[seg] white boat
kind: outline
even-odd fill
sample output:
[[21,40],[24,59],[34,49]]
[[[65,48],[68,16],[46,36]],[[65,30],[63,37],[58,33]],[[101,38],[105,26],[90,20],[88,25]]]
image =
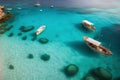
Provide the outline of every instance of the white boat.
[[93,23],[92,23],[87,20],[83,20],[82,23],[83,26],[90,30],[94,31],[96,28],[95,28]]
[[44,10],[40,9],[40,13],[41,12]]
[[40,3],[36,3],[35,6],[38,7],[40,6]]
[[17,9],[21,10],[23,8],[19,7]]
[[10,11],[13,9],[11,8],[5,8]]
[[93,39],[86,36],[84,36],[84,39],[86,43],[89,47],[95,51],[105,55],[111,55],[113,53],[108,49],[106,48],[101,45],[101,42],[98,41]]
[[43,25],[41,26],[37,29],[36,34],[37,35],[41,34],[45,29],[46,27],[47,26]]
[[50,8],[53,8],[55,6],[51,5]]

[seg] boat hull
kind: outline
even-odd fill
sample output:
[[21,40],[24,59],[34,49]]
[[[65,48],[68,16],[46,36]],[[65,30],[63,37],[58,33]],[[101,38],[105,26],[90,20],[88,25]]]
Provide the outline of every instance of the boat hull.
[[44,26],[39,27],[36,32],[36,35],[39,35],[40,34],[45,30],[46,26],[42,25]]
[[88,46],[90,48],[96,52],[106,55],[112,55],[112,52],[108,49],[104,47],[101,45],[97,46],[91,43],[89,43],[86,39],[89,37],[84,37],[85,42]]
[[94,31],[96,28],[95,29],[94,24],[86,20],[83,20],[82,25],[86,28],[92,31]]
[[[105,48],[103,48],[107,50],[107,52],[104,52],[96,49],[92,47],[86,42],[86,43],[89,47],[90,48],[96,52],[100,53],[104,55],[111,55],[112,54],[111,51]],[[103,46],[102,45],[102,47],[103,47]]]

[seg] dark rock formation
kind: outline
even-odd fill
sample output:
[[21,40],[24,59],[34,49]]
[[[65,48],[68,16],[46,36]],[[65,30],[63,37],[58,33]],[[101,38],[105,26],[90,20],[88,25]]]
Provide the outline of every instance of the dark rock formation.
[[31,40],[34,41],[37,39],[37,35],[34,33],[31,34],[32,38]]
[[47,61],[50,59],[50,55],[46,54],[43,54],[41,57],[42,60]]
[[0,30],[0,34],[4,34],[6,31],[7,30]]
[[35,41],[37,38],[35,35],[32,39],[32,41]]
[[23,33],[18,33],[18,36],[21,36],[22,34]]
[[9,65],[9,69],[13,70],[14,68],[14,66],[13,65]]
[[85,79],[82,80],[100,80],[98,79],[93,76],[89,75],[90,76],[86,76]]
[[8,37],[12,37],[14,34],[11,32],[8,36]]
[[26,40],[27,38],[27,36],[23,36],[22,39],[22,40]]
[[33,54],[29,54],[28,57],[29,59],[33,59],[33,57],[34,59]]
[[0,34],[2,34],[11,29],[12,27],[13,29],[13,25],[9,26],[6,24],[2,24],[4,23],[0,24]]
[[65,74],[68,76],[74,76],[79,70],[79,68],[74,64],[69,64],[69,65],[65,67]]
[[30,31],[34,29],[34,26],[30,26],[26,27],[25,26],[21,26],[20,29],[22,32],[26,32]]
[[101,80],[112,80],[112,74],[111,74],[109,70],[108,72],[108,70],[101,67],[97,67],[99,68],[94,69],[94,72],[97,77]]
[[13,28],[13,25],[9,26],[6,26],[5,28],[7,31]]
[[48,43],[49,40],[46,38],[40,38],[38,41],[43,44]]
[[6,32],[6,24],[0,24],[0,34],[2,34]]

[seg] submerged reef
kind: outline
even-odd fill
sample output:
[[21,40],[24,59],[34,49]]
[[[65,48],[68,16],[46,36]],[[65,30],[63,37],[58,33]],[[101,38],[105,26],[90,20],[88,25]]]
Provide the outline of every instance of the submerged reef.
[[5,29],[6,25],[4,24],[0,24],[0,34],[4,34],[6,31],[6,27]]
[[7,30],[8,31],[13,28],[13,25],[9,26],[6,24],[5,23],[1,23],[0,26],[0,34],[4,34]]
[[84,76],[83,80],[112,80],[112,75],[110,71],[106,69],[101,67],[97,67],[97,68],[90,70],[87,74],[86,76],[85,74],[85,78]]
[[12,37],[14,34],[11,32],[8,36],[8,37]]
[[27,32],[33,30],[34,28],[34,26],[30,26],[24,27],[26,26],[21,26],[19,29],[23,32]]
[[27,36],[23,36],[22,39],[22,40],[26,40],[27,38]]
[[9,26],[7,26],[5,27],[7,31],[12,29],[13,27],[13,25]]
[[102,68],[103,67],[99,67],[95,69],[94,68],[94,72],[97,77],[101,80],[112,80],[112,76],[111,72],[106,69]]
[[28,54],[27,58],[29,59],[33,59],[34,58],[33,54]]
[[43,54],[43,56],[42,54],[40,58],[45,61],[48,61],[50,59],[50,55],[46,54]]
[[22,34],[21,32],[16,35],[20,36],[22,35]]
[[34,41],[38,38],[35,36],[34,37],[33,36],[31,40]]
[[49,40],[46,38],[40,38],[38,41],[43,44],[48,43]]
[[13,65],[9,65],[9,67],[8,68],[12,70],[14,69],[14,66]]
[[34,41],[37,39],[37,35],[34,33],[31,34],[32,38],[31,40]]
[[96,77],[90,76],[86,76],[84,80],[100,80],[95,78]]
[[69,64],[69,65],[65,67],[64,71],[67,76],[74,76],[79,70],[79,68],[74,64]]

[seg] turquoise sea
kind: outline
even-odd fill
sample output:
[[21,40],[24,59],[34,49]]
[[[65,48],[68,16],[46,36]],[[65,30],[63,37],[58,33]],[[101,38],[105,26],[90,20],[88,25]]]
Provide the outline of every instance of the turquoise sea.
[[[120,17],[119,12],[120,12],[119,8],[110,9],[90,8],[64,8],[56,7],[52,8],[48,7],[25,7],[21,9],[17,9],[16,7],[12,7],[14,8],[9,12],[13,14],[12,15],[12,16],[7,23],[7,27],[13,25],[13,28],[5,33],[0,35],[0,80],[82,80],[82,79],[90,70],[98,67],[102,67],[107,69],[112,73],[113,79],[113,80],[118,77],[120,77],[120,23]],[[95,39],[100,41],[105,46],[110,49],[113,53],[114,54],[110,56],[106,56],[99,53],[97,53],[91,50],[85,43],[83,39],[83,36],[88,36]],[[74,76],[72,77],[68,77],[65,75],[63,70],[65,66],[70,65],[68,64],[73,64],[77,65],[79,69],[78,73]],[[83,28],[81,24],[82,20],[88,20],[94,23],[96,28],[96,31],[92,32],[87,30]],[[35,41],[32,41],[33,35],[33,33],[42,25],[46,25],[46,29],[43,33],[39,35]],[[21,32],[19,29],[22,26],[32,26],[36,27],[32,30],[28,32]],[[50,60],[48,61],[44,61],[40,59],[40,56],[45,53],[50,55]],[[41,44],[38,40],[41,38],[46,38],[50,41],[46,44]],[[33,59],[29,59],[27,58],[28,54],[33,54],[34,58]],[[9,65],[13,65],[14,66],[14,70],[9,70]],[[24,36],[28,36],[26,40],[22,40],[23,35]],[[13,32],[13,36],[9,37],[8,35]],[[19,37],[18,35],[20,32],[23,34]]]

